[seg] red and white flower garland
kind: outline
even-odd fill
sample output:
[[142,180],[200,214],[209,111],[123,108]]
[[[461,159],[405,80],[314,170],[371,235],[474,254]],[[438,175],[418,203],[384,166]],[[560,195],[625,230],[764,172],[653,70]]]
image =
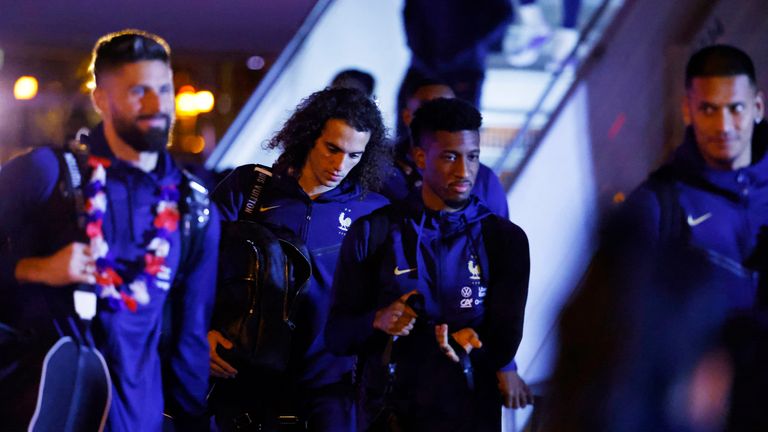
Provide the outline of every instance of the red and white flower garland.
[[90,240],[91,253],[96,263],[96,293],[101,299],[105,299],[109,307],[116,310],[125,307],[134,313],[140,305],[146,305],[150,302],[149,287],[160,287],[168,290],[168,284],[157,284],[157,273],[170,273],[170,269],[164,264],[169,254],[172,234],[177,230],[180,216],[177,203],[179,196],[176,185],[160,186],[160,198],[155,208],[155,217],[151,228],[155,231],[151,241],[147,244],[144,256],[144,270],[133,281],[126,283],[115,269],[115,263],[103,234],[103,223],[107,208],[106,183],[106,169],[111,165],[108,159],[90,156],[88,162],[92,172],[86,191],[87,200],[85,206],[88,221],[86,229],[86,233]]

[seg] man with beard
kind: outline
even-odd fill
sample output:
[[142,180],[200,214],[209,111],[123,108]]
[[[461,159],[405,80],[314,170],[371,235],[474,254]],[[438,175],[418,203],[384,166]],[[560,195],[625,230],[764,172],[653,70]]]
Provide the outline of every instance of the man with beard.
[[354,223],[343,243],[333,285],[333,301],[325,337],[331,351],[341,355],[359,354],[361,363],[362,429],[395,420],[404,431],[499,431],[501,403],[510,404],[506,366],[511,362],[520,343],[530,267],[527,236],[517,225],[492,213],[471,192],[478,172],[480,113],[465,101],[440,98],[425,103],[416,113],[410,129],[416,149],[413,156],[424,178],[420,194],[372,213]]
[[[103,36],[93,50],[92,70],[96,85],[91,98],[103,121],[86,136],[82,136],[79,157],[85,162],[79,171],[71,169],[76,160],[49,148],[41,148],[10,162],[0,173],[0,240],[6,241],[0,259],[0,319],[10,335],[26,335],[14,341],[14,350],[2,350],[19,358],[10,374],[0,376],[0,401],[4,422],[17,420],[11,430],[29,421],[29,397],[34,401],[40,375],[41,356],[57,337],[56,323],[65,323],[81,305],[73,292],[93,292],[99,298],[92,325],[95,344],[106,360],[112,382],[111,403],[106,423],[107,430],[126,431],[161,430],[164,410],[173,416],[180,430],[206,429],[205,400],[208,384],[208,350],[206,338],[214,294],[219,228],[218,215],[206,206],[205,190],[177,167],[166,149],[174,118],[174,89],[168,44],[158,36],[132,29]],[[82,173],[81,188],[66,188],[77,183],[76,173]]]

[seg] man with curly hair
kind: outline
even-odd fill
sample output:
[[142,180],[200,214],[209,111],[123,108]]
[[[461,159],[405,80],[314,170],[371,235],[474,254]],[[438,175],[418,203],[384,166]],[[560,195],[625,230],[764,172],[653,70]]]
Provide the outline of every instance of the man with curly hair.
[[[353,221],[388,203],[384,197],[369,191],[379,184],[385,167],[390,163],[390,151],[380,113],[374,102],[356,89],[331,88],[314,93],[304,100],[278,133],[266,144],[270,148],[281,148],[283,152],[273,167],[273,177],[259,200],[257,220],[269,227],[291,231],[307,245],[312,265],[312,276],[299,301],[288,379],[280,389],[293,389],[283,396],[297,403],[302,421],[307,421],[311,430],[354,430],[354,420],[352,376],[354,357],[337,357],[327,350],[323,334],[330,305],[330,288],[341,242]],[[252,187],[253,164],[236,169],[215,189],[214,198],[225,220],[237,220],[239,210]],[[220,378],[234,378],[238,372],[216,353],[217,345],[229,350],[233,345],[220,332],[213,330],[208,334],[211,347],[211,374]],[[255,423],[265,422],[269,428],[270,417],[280,412],[257,413],[261,418],[251,420]]]

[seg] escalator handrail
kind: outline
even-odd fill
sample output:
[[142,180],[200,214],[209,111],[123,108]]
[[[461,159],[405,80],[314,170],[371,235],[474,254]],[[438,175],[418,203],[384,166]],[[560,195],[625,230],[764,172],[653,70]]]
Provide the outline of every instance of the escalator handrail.
[[[553,74],[550,80],[533,109],[529,111],[523,124],[515,136],[504,148],[502,154],[493,166],[493,170],[497,175],[501,173],[511,153],[525,143],[531,129],[534,117],[542,111],[544,103],[555,86],[566,67],[573,59],[579,49],[595,28],[613,0],[604,0],[592,15],[579,36],[578,42]],[[541,133],[535,138],[535,142],[526,149],[522,161],[513,171],[511,178],[504,182],[508,191],[520,172],[537,148],[545,134]],[[568,98],[564,97],[547,120],[543,132],[550,126],[554,119],[556,113]],[[572,90],[577,82],[580,70],[587,62],[583,61],[579,64],[579,68],[576,72],[576,77],[571,84],[567,94]]]

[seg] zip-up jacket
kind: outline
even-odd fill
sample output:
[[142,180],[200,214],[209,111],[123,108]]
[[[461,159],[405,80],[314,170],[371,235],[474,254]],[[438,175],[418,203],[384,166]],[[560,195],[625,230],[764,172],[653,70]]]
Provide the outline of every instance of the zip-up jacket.
[[[289,230],[302,240],[309,251],[312,267],[312,277],[299,297],[295,312],[296,328],[292,343],[299,359],[292,359],[291,370],[299,384],[307,388],[317,388],[325,385],[339,382],[353,370],[354,358],[350,356],[340,357],[331,354],[327,349],[323,334],[330,306],[330,291],[341,243],[353,221],[387,204],[387,200],[383,196],[370,192],[365,194],[359,186],[345,181],[335,188],[318,196],[313,201],[303,190],[294,176],[276,173],[260,197],[257,220],[265,225]],[[226,221],[237,220],[239,210],[251,189],[253,164],[237,168],[215,189],[213,197]]]
[[[708,166],[699,152],[694,135],[689,128],[682,144],[676,151],[672,160],[661,171],[667,173],[661,178],[653,176],[629,196],[624,210],[642,237],[657,243],[662,236],[661,232],[667,232],[675,239],[661,239],[683,241],[705,254],[709,262],[726,274],[730,275],[729,293],[730,307],[736,309],[748,309],[755,306],[758,281],[758,269],[768,257],[755,257],[759,234],[768,222],[768,158],[764,157],[766,141],[756,140],[753,144],[753,163],[746,167],[734,170],[717,170]],[[663,204],[664,199],[659,192],[659,182],[672,188],[674,199],[669,201],[681,207],[681,228],[675,230],[664,226],[671,204]],[[768,247],[765,243],[761,248]]]
[[[198,416],[205,413],[209,370],[208,345],[206,337],[213,305],[219,233],[218,213],[213,209],[202,240],[191,252],[183,288],[183,313],[173,313],[173,325],[164,326],[163,310],[169,291],[181,269],[180,227],[172,236],[170,252],[165,262],[170,271],[158,274],[158,286],[149,287],[150,303],[139,306],[135,314],[126,309],[115,311],[100,305],[93,326],[94,342],[104,356],[110,371],[113,386],[112,399],[106,429],[116,431],[161,430],[163,421],[163,407],[174,407],[180,419],[184,415]],[[1,283],[0,321],[23,332],[32,332],[39,341],[56,340],[53,319],[73,314],[72,287],[51,287],[39,284],[18,284],[13,275],[19,258],[49,256],[72,241],[87,242],[87,238],[77,229],[73,203],[63,199],[58,190],[60,171],[58,158],[50,148],[40,148],[10,162],[0,172],[0,238],[10,238],[11,252],[0,257]],[[146,248],[161,184],[181,184],[182,174],[168,153],[160,152],[156,169],[148,174],[113,156],[104,136],[103,127],[99,124],[87,139],[91,154],[109,159],[106,187],[107,203],[103,232],[118,271],[126,282],[131,281],[144,269]],[[168,374],[161,375],[160,337],[163,327],[175,329],[168,347]],[[163,384],[167,385],[169,400],[163,400]]]
[[[456,212],[437,212],[426,210],[420,197],[386,207],[356,222],[344,242],[334,282],[334,300],[326,335],[330,348],[340,354],[359,353],[363,366],[363,386],[374,391],[380,390],[386,375],[381,366],[384,352],[390,338],[384,333],[373,328],[374,314],[414,288],[424,297],[424,309],[410,335],[398,338],[392,354],[397,365],[396,397],[405,399],[404,411],[430,419],[424,423],[436,430],[449,423],[454,430],[473,430],[472,421],[483,418],[482,412],[498,418],[500,401],[494,373],[511,362],[521,339],[530,265],[527,236],[518,226],[493,214],[473,196],[465,208]],[[447,324],[451,333],[470,326],[478,333],[484,347],[472,351],[470,358],[474,369],[475,391],[469,390],[459,365],[450,361],[440,350],[435,338],[434,324]]]

